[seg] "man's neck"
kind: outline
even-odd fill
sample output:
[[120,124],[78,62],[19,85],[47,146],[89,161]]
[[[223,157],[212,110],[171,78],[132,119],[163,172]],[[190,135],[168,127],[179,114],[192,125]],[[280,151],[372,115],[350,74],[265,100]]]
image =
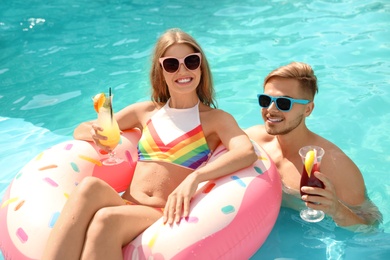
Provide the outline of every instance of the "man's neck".
[[300,128],[297,128],[290,132],[290,133],[282,135],[277,135],[276,138],[279,144],[282,153],[284,157],[288,157],[293,156],[293,157],[298,156],[298,151],[302,146],[307,145],[311,138],[312,138],[312,134],[310,130],[304,125]]

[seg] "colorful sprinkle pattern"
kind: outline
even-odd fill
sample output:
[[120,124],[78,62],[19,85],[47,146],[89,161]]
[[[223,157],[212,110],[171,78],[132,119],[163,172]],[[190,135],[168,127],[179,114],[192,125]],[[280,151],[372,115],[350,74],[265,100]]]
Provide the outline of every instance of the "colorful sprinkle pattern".
[[[261,214],[272,214],[273,218],[265,217],[257,221],[275,221],[278,213],[274,211],[280,207],[273,207],[274,210],[265,211],[260,208],[267,203],[281,203],[281,185],[279,191],[277,183],[279,176],[276,171],[270,171],[272,163],[268,158],[260,155],[264,154],[257,148],[258,162],[251,168],[240,171],[232,175],[224,177],[214,181],[210,181],[201,188],[201,192],[194,197],[191,203],[190,217],[182,219],[179,224],[168,227],[162,224],[150,226],[144,233],[141,240],[140,237],[124,248],[124,259],[133,259],[139,257],[139,252],[143,253],[145,258],[157,256],[165,256],[160,259],[184,259],[195,256],[200,259],[204,258],[217,258],[221,255],[212,257],[213,252],[218,251],[218,244],[227,244],[226,240],[235,237],[234,232],[242,232],[246,230],[254,231],[250,228],[241,228],[236,226],[246,223],[256,223],[256,220],[247,221],[252,214],[258,219]],[[259,233],[258,237],[267,236],[275,222],[271,222]],[[260,189],[273,188],[268,184],[274,178],[276,190],[265,193]],[[212,157],[216,158],[227,150],[223,148],[215,151]],[[168,238],[175,237],[175,247],[170,247]],[[266,178],[266,183],[264,187],[259,186],[262,178]],[[241,244],[245,237],[240,237],[238,242],[232,242],[231,244]],[[225,227],[220,231],[221,221],[225,223]],[[259,190],[268,197],[257,195]],[[198,233],[202,234],[197,243],[196,238]],[[210,230],[201,233],[200,229],[205,228]],[[273,196],[279,192],[280,196]],[[184,234],[192,234],[191,237]]]
[[[86,176],[90,176],[94,174],[95,169],[102,169],[101,161],[106,157],[98,152],[98,148],[88,142],[72,140],[54,146],[40,153],[17,173],[0,205],[0,245],[4,255],[13,259],[30,258],[39,259],[41,254],[38,250],[44,246],[38,244],[47,243],[45,239],[55,224],[65,203],[74,187]],[[131,176],[135,163],[131,158],[137,158],[136,144],[140,135],[136,130],[125,134],[125,138],[121,141],[122,145],[117,147],[117,154],[128,160],[116,169],[117,176]],[[124,179],[121,184],[127,185]],[[113,179],[106,179],[110,183]],[[132,180],[128,178],[128,183]]]
[[[186,218],[182,218],[179,224],[171,226],[160,223],[156,223],[147,229],[143,235],[124,248],[124,259],[131,259],[144,253],[146,258],[158,255],[158,259],[185,259],[195,254],[201,259],[205,257],[218,258],[211,256],[214,252],[227,247],[218,245],[226,244],[226,239],[239,239],[240,243],[232,241],[232,245],[253,243],[240,233],[246,230],[255,231],[251,228],[243,225],[248,225],[257,221],[269,220],[276,220],[277,214],[266,210],[267,214],[275,214],[270,217],[261,217],[258,208],[268,203],[280,203],[281,195],[278,197],[279,190],[269,190],[265,193],[258,193],[262,188],[258,185],[262,183],[262,178],[266,177],[267,187],[270,187],[269,182],[273,179],[277,182],[274,172],[270,170],[273,164],[260,148],[256,147],[259,159],[254,167],[239,171],[231,175],[206,183],[192,200],[190,216]],[[1,204],[0,213],[5,210],[8,212],[8,222],[9,238],[3,236],[5,232],[0,232],[0,243],[15,236],[19,242],[13,242],[20,253],[16,253],[9,249],[6,254],[17,259],[16,254],[23,254],[23,250],[29,251],[29,255],[34,255],[35,248],[43,248],[35,245],[39,243],[46,243],[45,238],[56,223],[63,205],[74,187],[86,176],[92,175],[94,170],[102,167],[100,159],[101,154],[98,148],[90,149],[91,145],[85,146],[85,142],[71,141],[53,147],[41,153],[16,175],[9,195]],[[135,141],[132,149],[125,148],[122,152],[122,158],[127,159],[126,165],[133,168],[136,163],[132,158],[137,158],[136,143],[138,136],[133,137]],[[28,221],[24,222],[17,214],[26,214],[26,210],[29,219],[31,214],[36,214],[36,221],[46,221],[46,224],[40,224],[39,232],[27,225],[33,225]],[[35,202],[41,205],[44,200],[54,204],[48,205],[45,212],[34,212]],[[256,231],[257,237],[267,236],[274,223],[270,222],[260,231]],[[224,153],[226,149],[220,145],[209,160],[211,161]],[[171,237],[177,238],[172,248]],[[34,197],[40,194],[49,194],[42,197]],[[250,217],[256,215],[257,220],[253,221]],[[29,190],[34,193],[33,197],[28,195]],[[241,249],[232,247],[228,250],[239,250]],[[239,252],[244,258],[246,252]],[[34,184],[35,189],[28,189]],[[38,251],[34,258],[39,258]],[[0,219],[0,225],[4,219]]]

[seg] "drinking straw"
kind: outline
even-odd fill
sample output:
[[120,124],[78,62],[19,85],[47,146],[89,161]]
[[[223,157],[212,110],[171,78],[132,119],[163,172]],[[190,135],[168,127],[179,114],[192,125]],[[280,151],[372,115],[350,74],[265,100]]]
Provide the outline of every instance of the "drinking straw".
[[113,121],[113,116],[112,101],[112,91],[110,86],[109,88],[109,92],[110,106],[110,113],[111,121]]

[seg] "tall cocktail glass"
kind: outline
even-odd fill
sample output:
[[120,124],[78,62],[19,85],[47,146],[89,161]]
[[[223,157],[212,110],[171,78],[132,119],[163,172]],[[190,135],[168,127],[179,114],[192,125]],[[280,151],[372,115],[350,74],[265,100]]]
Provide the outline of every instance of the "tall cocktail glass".
[[117,158],[115,154],[114,150],[120,141],[120,130],[118,124],[113,115],[113,111],[112,106],[113,95],[107,95],[102,106],[99,110],[98,115],[97,124],[104,130],[99,132],[100,135],[107,137],[107,140],[100,140],[100,143],[105,146],[109,147],[110,151],[109,152],[109,157],[101,162],[105,165],[115,165],[123,162],[123,159]]
[[[314,176],[314,172],[320,170],[320,166],[321,160],[325,152],[324,149],[318,146],[311,145],[303,147],[299,150],[299,155],[302,157],[303,167],[300,184],[300,187],[306,186],[324,188],[324,184],[320,180]],[[324,212],[320,210],[317,210],[307,207],[299,212],[302,219],[308,222],[318,222],[322,220],[325,216]],[[301,191],[301,196],[307,194]]]

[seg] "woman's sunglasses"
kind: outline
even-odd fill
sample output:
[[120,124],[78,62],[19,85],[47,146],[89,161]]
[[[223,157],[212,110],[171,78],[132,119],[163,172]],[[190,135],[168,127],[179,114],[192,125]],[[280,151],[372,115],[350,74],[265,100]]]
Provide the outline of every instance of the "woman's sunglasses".
[[263,94],[259,94],[257,95],[259,104],[262,108],[267,108],[272,104],[270,103],[275,102],[277,108],[281,111],[286,112],[290,111],[294,103],[303,104],[307,104],[311,101],[310,100],[298,99],[294,99],[286,97],[275,97]]
[[184,64],[187,69],[189,70],[193,70],[198,69],[201,63],[201,54],[199,53],[192,53],[183,58],[179,59],[174,57],[163,57],[159,59],[160,62],[165,71],[169,73],[173,73],[177,71],[179,68],[180,64]]

